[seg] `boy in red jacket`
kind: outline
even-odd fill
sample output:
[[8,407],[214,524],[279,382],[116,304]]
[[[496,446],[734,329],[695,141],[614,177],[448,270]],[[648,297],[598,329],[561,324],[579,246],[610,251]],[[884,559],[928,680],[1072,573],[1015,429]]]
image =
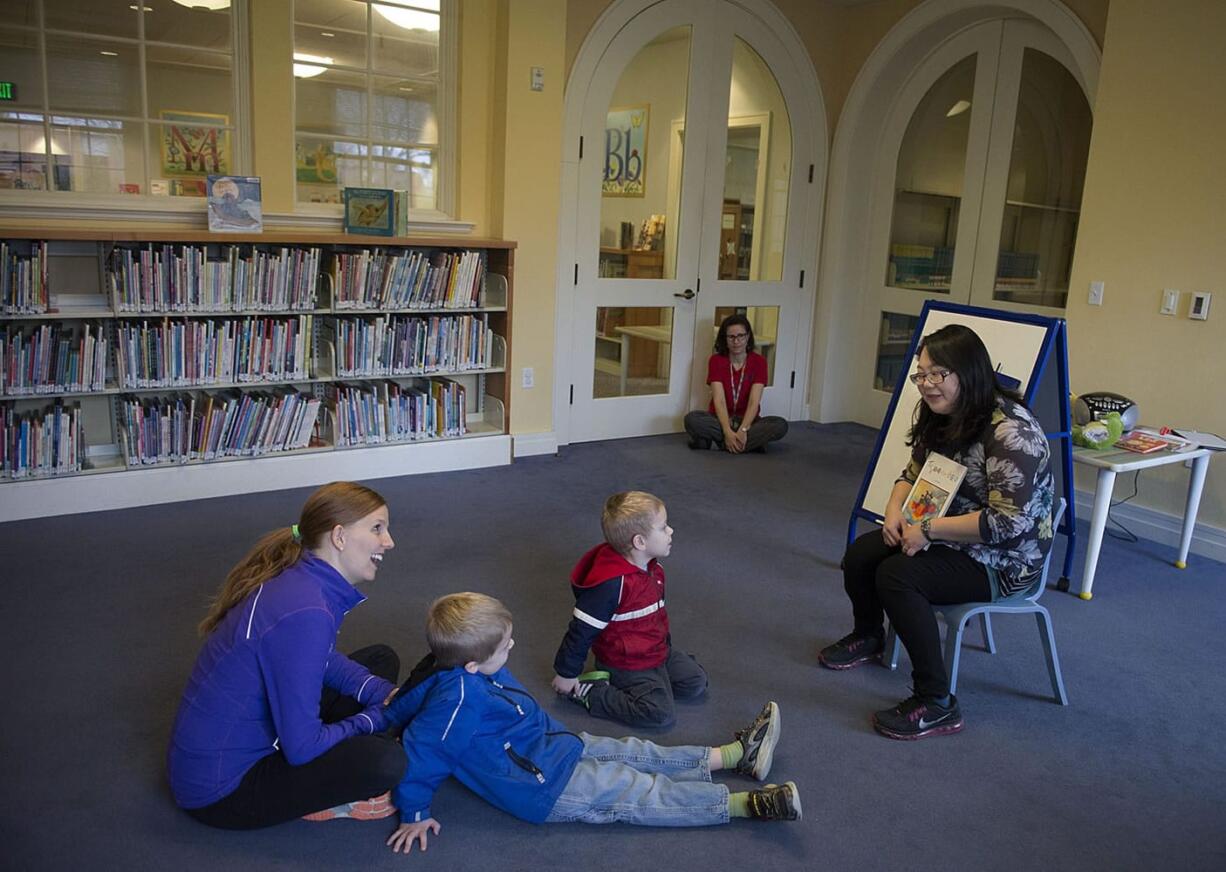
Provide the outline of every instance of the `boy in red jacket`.
[[[675,721],[674,699],[694,699],[704,694],[708,685],[707,673],[692,656],[672,648],[665,602],[665,578],[659,559],[670,554],[672,535],[663,501],[640,490],[614,494],[605,503],[601,522],[606,541],[587,552],[570,573],[576,603],[569,626],[555,658],[554,690],[583,705],[593,715],[637,726],[668,727]],[[594,651],[597,671],[581,674],[589,649]]]

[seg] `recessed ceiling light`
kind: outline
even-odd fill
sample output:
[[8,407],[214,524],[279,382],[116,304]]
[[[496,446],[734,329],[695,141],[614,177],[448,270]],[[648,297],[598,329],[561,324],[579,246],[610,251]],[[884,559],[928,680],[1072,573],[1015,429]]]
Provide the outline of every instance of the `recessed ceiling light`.
[[130,4],[128,8],[135,11],[150,12],[154,11],[153,7],[133,4]]
[[954,104],[953,104],[946,114],[947,117],[954,117],[968,110],[971,106],[971,102],[966,100],[959,100]]
[[411,87],[400,86],[399,89],[400,91],[409,92],[413,92],[415,88]]
[[293,76],[300,78],[309,78],[317,76],[326,71],[325,67],[318,64],[333,64],[333,58],[308,54],[299,52],[293,52]]
[[440,4],[439,0],[384,0],[387,5],[378,3],[373,6],[374,11],[398,27],[408,30],[421,30],[435,32],[439,30],[439,17]]
[[320,36],[324,37],[331,38],[335,37],[335,34],[331,32],[320,32]]
[[229,8],[231,4],[231,0],[173,0],[176,4],[187,7],[194,10],[215,11],[221,11]]
[[101,55],[111,57],[117,57],[119,52],[103,50],[99,52]]

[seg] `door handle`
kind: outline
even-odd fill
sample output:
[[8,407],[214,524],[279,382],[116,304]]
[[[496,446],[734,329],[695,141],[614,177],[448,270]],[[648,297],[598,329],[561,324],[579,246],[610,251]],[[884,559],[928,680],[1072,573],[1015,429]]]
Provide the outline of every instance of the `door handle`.
[[692,299],[697,295],[692,289],[688,288],[684,292],[680,293],[674,293],[674,297],[681,298],[688,300]]

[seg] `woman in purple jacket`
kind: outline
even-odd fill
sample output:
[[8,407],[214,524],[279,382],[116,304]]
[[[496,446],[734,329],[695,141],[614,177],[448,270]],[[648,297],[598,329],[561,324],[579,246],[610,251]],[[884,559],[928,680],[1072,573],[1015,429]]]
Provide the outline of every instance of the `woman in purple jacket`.
[[399,783],[406,765],[404,753],[395,741],[379,734],[385,727],[384,704],[396,688],[400,662],[392,649],[379,644],[347,657],[333,649],[344,614],[365,599],[354,586],[373,580],[387,551],[394,547],[385,500],[373,490],[354,483],[334,481],[310,495],[296,525],[267,533],[229,574],[200,629],[205,641],[180,703],[168,754],[168,773],[176,802],[202,823],[229,829],[253,829],[298,818],[383,817],[395,812],[385,794]]

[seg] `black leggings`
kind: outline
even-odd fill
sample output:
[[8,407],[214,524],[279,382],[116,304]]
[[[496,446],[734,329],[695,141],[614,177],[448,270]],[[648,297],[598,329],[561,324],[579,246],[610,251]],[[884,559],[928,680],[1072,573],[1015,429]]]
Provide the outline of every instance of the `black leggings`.
[[912,675],[915,695],[929,699],[942,698],[949,693],[949,680],[944,664],[938,627],[932,606],[990,601],[991,587],[985,568],[965,553],[936,543],[912,557],[903,556],[899,548],[886,545],[880,530],[873,530],[857,538],[848,548],[843,559],[844,587],[852,603],[856,634],[882,636],[884,611],[907,650],[913,666]]
[[[249,769],[236,789],[220,800],[206,807],[186,810],[198,821],[217,828],[240,830],[261,828],[300,818],[304,815],[348,802],[371,798],[394,788],[402,778],[407,762],[403,749],[395,738],[380,734],[350,737],[308,763],[293,766],[280,750],[259,760]],[[375,645],[354,652],[349,658],[363,665],[375,675],[394,683],[398,682],[399,658],[389,646]],[[321,720],[333,723],[360,712],[364,706],[326,687],[321,697]]]

